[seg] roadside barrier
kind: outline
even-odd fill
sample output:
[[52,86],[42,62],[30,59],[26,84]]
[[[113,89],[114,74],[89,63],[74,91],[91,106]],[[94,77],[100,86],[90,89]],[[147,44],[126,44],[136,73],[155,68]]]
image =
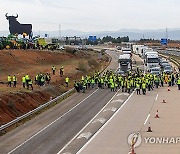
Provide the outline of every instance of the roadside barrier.
[[15,119],[6,124],[2,125],[0,128],[0,132],[9,127],[28,117],[34,114],[35,113],[36,113],[50,105],[56,102],[60,99],[63,98],[69,94],[74,91],[74,88],[73,88],[68,91],[59,96],[54,99],[51,100],[46,103],[41,105],[33,110],[19,117],[18,117]]

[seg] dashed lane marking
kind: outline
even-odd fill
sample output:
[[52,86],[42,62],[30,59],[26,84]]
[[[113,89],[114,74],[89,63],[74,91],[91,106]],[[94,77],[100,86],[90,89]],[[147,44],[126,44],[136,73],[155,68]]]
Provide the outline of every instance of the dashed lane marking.
[[115,113],[114,115],[113,113],[113,115],[100,129],[92,136],[90,140],[88,140],[88,142],[75,154],[80,154],[87,146],[102,130],[106,127],[109,123],[118,113],[119,112],[120,112],[127,103],[129,100],[133,95],[135,91],[133,91],[133,93],[129,96],[125,102]]
[[119,93],[121,94],[117,94],[116,96],[120,96],[124,95],[125,96],[129,96],[129,94],[127,93]]
[[157,100],[159,95],[157,94],[156,98],[154,99]]
[[88,133],[83,133],[78,136],[77,139],[86,138],[88,140],[92,135],[92,133],[90,132],[86,132]]
[[69,113],[73,110],[78,106],[81,104],[95,93],[99,90],[99,88],[97,89],[92,93],[89,95],[84,99],[72,108],[64,114],[49,124],[38,132],[22,143],[9,152],[7,153],[10,154],[12,153],[25,144],[36,136],[42,132],[55,123]]
[[147,122],[150,116],[150,115],[149,113],[144,123],[145,126]]
[[105,109],[103,112],[109,111],[113,111],[114,112],[118,109],[114,107],[110,107],[112,108]]
[[80,133],[90,124],[91,124],[94,119],[105,109],[108,104],[110,104],[111,100],[112,101],[119,91],[119,89],[108,102],[94,117],[90,120],[91,121],[87,123],[74,137],[60,150],[57,154],[61,154],[62,151],[66,149],[64,148],[68,148],[66,147],[74,141],[72,140],[75,140]]
[[100,118],[95,120],[91,123],[95,123],[100,122],[102,124],[103,124],[107,121],[106,120],[105,118]]
[[125,101],[120,99],[118,100],[113,100],[111,103],[119,102],[122,103]]

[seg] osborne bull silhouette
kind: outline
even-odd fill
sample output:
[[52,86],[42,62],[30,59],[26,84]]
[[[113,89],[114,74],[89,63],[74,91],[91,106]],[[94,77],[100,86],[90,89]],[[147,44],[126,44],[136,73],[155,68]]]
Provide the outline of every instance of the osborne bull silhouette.
[[28,37],[31,38],[32,38],[32,24],[21,24],[17,21],[18,15],[18,14],[15,16],[8,16],[8,13],[5,14],[7,20],[9,20],[9,28],[10,34],[21,34],[25,33],[30,36]]

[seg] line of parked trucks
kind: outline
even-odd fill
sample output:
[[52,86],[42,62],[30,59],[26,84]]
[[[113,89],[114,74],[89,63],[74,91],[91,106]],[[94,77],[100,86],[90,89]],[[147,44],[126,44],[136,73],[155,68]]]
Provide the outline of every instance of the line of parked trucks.
[[158,52],[155,50],[146,46],[142,45],[133,45],[132,48],[133,53],[140,56],[144,61],[145,69],[146,72],[151,72],[153,74],[159,75],[162,71],[166,73],[170,74],[174,71],[173,70],[169,62],[165,59],[159,56]]

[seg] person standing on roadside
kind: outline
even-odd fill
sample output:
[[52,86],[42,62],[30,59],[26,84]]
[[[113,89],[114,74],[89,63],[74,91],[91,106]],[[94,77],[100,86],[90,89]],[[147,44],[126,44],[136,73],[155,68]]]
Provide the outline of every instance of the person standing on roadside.
[[28,91],[30,86],[31,88],[32,91],[33,89],[33,84],[32,86],[33,82],[32,79],[29,79],[28,86]]
[[54,66],[52,66],[52,71],[54,76],[55,74],[56,67]]
[[177,81],[178,89],[179,91],[180,89],[180,75]]
[[17,82],[17,78],[14,74],[13,79],[13,87],[16,87]]
[[26,84],[26,79],[24,75],[22,78],[22,83],[24,89]]
[[61,66],[60,71],[60,77],[62,77],[64,73],[64,69],[63,66]]
[[7,80],[8,78],[8,82],[7,87],[10,86],[11,88],[11,84],[12,80],[10,75],[8,75]]
[[29,74],[26,74],[25,78],[26,80],[26,85],[28,88],[28,83],[30,79]]
[[67,88],[69,85],[69,77],[66,77],[65,81],[66,85]]

